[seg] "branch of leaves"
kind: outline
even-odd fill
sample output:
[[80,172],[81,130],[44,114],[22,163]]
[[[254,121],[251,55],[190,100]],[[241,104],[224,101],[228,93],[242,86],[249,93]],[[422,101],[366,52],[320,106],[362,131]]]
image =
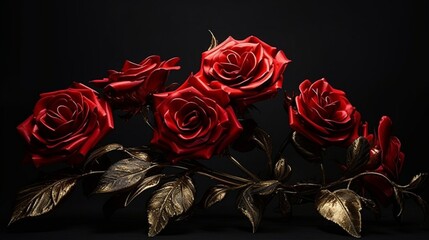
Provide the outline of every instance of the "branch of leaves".
[[24,189],[18,193],[12,215],[8,225],[9,226],[19,220],[26,218],[39,216],[49,212],[57,206],[64,198],[67,195],[72,191],[78,180],[84,175],[70,175],[48,180],[35,184]]
[[[351,182],[359,177],[366,175],[377,175],[390,183],[393,189],[396,201],[394,209],[395,213],[395,217],[399,218],[403,211],[404,201],[404,197],[409,197],[414,199],[422,208],[426,216],[428,216],[429,210],[428,204],[417,194],[413,192],[427,177],[426,173],[419,174],[413,177],[409,184],[403,185],[399,185],[394,182],[384,175],[376,172],[365,171],[365,167],[370,159],[370,145],[365,137],[359,137],[347,148],[347,152],[344,164],[345,170],[344,177],[321,188],[315,200],[316,207],[318,211],[322,216],[338,225],[354,237],[360,237],[361,227],[361,216],[360,212],[363,206],[373,211],[378,215],[379,213],[379,207],[377,203],[370,199],[362,197],[350,189]],[[291,139],[296,150],[306,159],[313,162],[321,162],[325,149],[315,144],[296,132],[293,132]],[[338,189],[332,192],[328,188],[342,184],[348,182],[347,189]]]
[[[378,211],[378,208],[376,204],[373,200],[362,197],[350,189],[339,189],[332,192],[326,189],[322,189],[315,201],[316,208],[323,217],[337,224],[352,236],[359,238],[361,237],[361,214],[362,206],[366,207],[372,210]],[[428,216],[429,212],[429,208],[427,202],[423,200],[420,196],[410,191],[411,190],[417,188],[423,181],[427,174],[419,174],[414,176],[410,183],[402,186],[398,185],[393,186],[396,200],[399,207],[397,214],[398,218],[401,214],[403,209],[404,196],[408,196],[414,199],[423,209],[425,216]]]
[[253,232],[256,232],[263,215],[264,208],[271,198],[273,194],[277,192],[277,188],[282,184],[277,180],[267,180],[264,181],[249,183],[243,186],[235,187],[219,184],[209,188],[203,197],[202,202],[203,206],[206,208],[210,207],[219,202],[223,200],[228,192],[239,189],[243,189],[242,190],[238,197],[237,206],[240,211],[248,218],[252,226]]
[[[247,204],[246,201],[251,201],[248,196],[252,194],[264,195],[268,195],[275,191],[280,182],[276,180],[272,181],[264,181],[256,183],[237,176],[213,172],[196,163],[192,163],[184,161],[176,165],[163,164],[152,161],[150,156],[144,152],[127,149],[126,151],[131,157],[118,161],[110,166],[100,179],[94,193],[115,193],[105,204],[104,207],[105,213],[110,215],[117,209],[126,207],[138,196],[148,189],[153,188],[161,184],[161,180],[175,177],[172,181],[167,181],[163,184],[154,192],[149,200],[147,208],[149,227],[148,236],[155,236],[163,230],[171,219],[181,219],[194,204],[195,196],[195,189],[192,180],[188,175],[193,172],[202,174],[218,180],[222,180],[223,184],[216,185],[207,192],[203,201],[205,207],[209,207],[215,203],[221,201],[225,196],[227,191],[243,188],[249,186],[243,192],[242,203],[238,205],[244,213],[245,208],[253,208],[252,203]],[[290,175],[290,168],[282,159],[275,165],[276,176],[281,180]],[[95,160],[110,151],[119,150],[124,150],[124,149],[111,146],[94,152],[94,156],[90,156],[91,161]],[[168,176],[158,171],[167,166],[175,167],[186,171],[172,176]],[[251,220],[255,230],[260,220],[261,214],[253,216],[245,213]],[[258,209],[262,209],[262,205],[258,205]],[[260,210],[255,210],[255,215]]]
[[[131,156],[116,162],[110,166],[100,179],[94,193],[114,193],[109,200],[105,203],[104,208],[106,214],[112,214],[116,209],[126,207],[138,196],[147,190],[155,187],[161,184],[161,180],[166,179],[170,179],[170,177],[156,170],[160,170],[165,166],[151,160],[150,154],[133,149],[127,149],[126,152]],[[148,236],[155,236],[166,227],[170,219],[181,216],[189,210],[194,203],[195,195],[195,189],[192,180],[188,175],[188,170],[183,174],[175,175],[174,179],[165,182],[154,192],[149,200],[147,208],[149,227]]]
[[[19,220],[26,218],[39,216],[49,212],[59,205],[66,196],[70,194],[76,185],[77,181],[85,177],[102,174],[105,171],[90,171],[83,173],[76,173],[76,171],[65,174],[60,172],[65,172],[69,169],[62,169],[57,172],[46,179],[23,189],[17,195],[16,201],[9,225]],[[87,159],[85,165],[97,160],[106,154],[113,151],[126,151],[122,145],[118,144],[109,144],[93,151],[91,155]],[[113,166],[117,168],[127,162],[132,162],[136,163],[135,159],[139,159],[138,163],[148,163],[144,161],[147,156],[132,149],[128,152],[132,158],[120,161]],[[141,169],[146,168],[146,166],[141,166]]]
[[[124,159],[111,166],[101,178],[95,193],[115,193],[105,204],[104,209],[107,214],[111,214],[115,209],[126,207],[138,196],[147,190],[160,185],[162,179],[169,177],[164,174],[160,173],[152,175],[148,174],[149,170],[158,165],[136,159]],[[163,184],[154,192],[149,200],[147,209],[149,226],[148,236],[156,236],[166,226],[170,219],[180,216],[189,210],[194,203],[195,193],[195,189],[191,178],[185,174]]]
[[58,174],[54,176],[26,188],[19,192],[16,201],[9,225],[24,218],[40,216],[49,212],[59,205],[66,196],[70,194],[76,185],[77,181],[88,176],[103,174],[98,183],[95,193],[113,192],[118,192],[126,189],[130,189],[124,204],[126,206],[138,195],[145,190],[158,184],[162,176],[161,174],[145,177],[148,172],[158,164],[151,163],[149,155],[137,149],[132,148],[126,149],[121,144],[109,144],[93,151],[89,156],[84,166],[84,169],[92,163],[97,161],[109,152],[118,151],[127,153],[128,157],[118,161],[110,166],[106,171],[89,171],[84,173]]
[[[237,206],[240,211],[248,218],[252,226],[253,233],[256,231],[262,218],[264,209],[274,194],[280,194],[282,199],[281,203],[283,206],[287,206],[288,212],[290,208],[286,195],[278,191],[281,187],[282,181],[289,177],[291,172],[291,168],[283,157],[279,159],[273,168],[272,163],[272,140],[270,135],[260,127],[257,127],[256,123],[252,120],[247,119],[242,121],[242,122],[245,127],[250,129],[248,137],[250,141],[246,142],[246,147],[250,149],[257,147],[266,153],[267,161],[268,168],[274,170],[274,175],[277,180],[264,180],[258,181],[258,177],[253,178],[254,180],[238,185],[233,185],[219,184],[209,188],[204,195],[201,202],[204,208],[208,208],[224,199],[228,192],[236,190],[242,190],[238,197]],[[251,176],[254,174],[248,174]]]
[[368,175],[372,175],[379,176],[387,180],[391,185],[393,190],[395,202],[394,200],[393,205],[393,214],[396,219],[400,220],[404,211],[404,203],[407,198],[410,198],[416,202],[420,207],[422,211],[425,218],[429,217],[429,205],[421,196],[416,193],[426,180],[428,175],[427,173],[420,173],[414,176],[413,177],[408,184],[400,185],[392,181],[385,176],[376,172],[366,172],[359,174],[349,180],[349,186],[351,181],[361,176]]
[[[346,162],[345,163],[347,171],[343,174],[350,177],[330,184],[321,190],[316,198],[315,204],[318,211],[325,218],[337,224],[354,237],[360,237],[361,227],[361,216],[360,212],[363,206],[368,208],[378,214],[379,208],[376,202],[370,199],[365,198],[359,195],[350,189],[352,181],[360,177],[367,175],[373,175],[378,176],[385,181],[389,182],[393,189],[396,202],[394,209],[395,211],[395,217],[399,218],[403,212],[404,202],[404,197],[412,197],[421,207],[427,217],[429,210],[428,204],[417,194],[411,191],[416,189],[423,183],[427,176],[426,172],[414,176],[408,184],[404,185],[400,185],[394,182],[384,175],[376,172],[367,171],[363,170],[370,157],[370,147],[368,142],[364,137],[360,137],[351,144],[347,150]],[[348,182],[347,189],[339,189],[332,192],[326,188],[343,182]]]
[[365,171],[364,168],[370,159],[370,146],[367,140],[363,137],[359,137],[347,148],[346,165],[347,169],[344,176],[353,176],[345,180],[348,184],[347,189],[349,189],[352,181],[362,176],[371,175],[379,176],[380,180],[389,182],[392,186],[396,202],[394,204],[394,218],[400,218],[403,212],[405,196],[411,198],[417,202],[424,212],[426,217],[429,213],[429,208],[427,203],[417,194],[413,192],[419,188],[426,179],[428,174],[426,173],[421,173],[414,176],[408,184],[404,185],[400,185],[391,180],[386,176],[377,172]]
[[245,184],[237,186],[230,186],[223,184],[216,185],[208,189],[202,198],[201,202],[204,208],[208,208],[221,201],[226,197],[227,193],[236,190],[241,190],[237,200],[237,207],[249,220],[252,226],[252,231],[255,232],[260,224],[265,207],[276,194],[280,199],[279,203],[282,213],[289,214],[291,206],[288,201],[286,193],[282,190],[283,182],[291,175],[291,167],[286,162],[284,158],[282,158],[274,165],[274,170],[275,180],[264,180],[256,182],[249,182]]

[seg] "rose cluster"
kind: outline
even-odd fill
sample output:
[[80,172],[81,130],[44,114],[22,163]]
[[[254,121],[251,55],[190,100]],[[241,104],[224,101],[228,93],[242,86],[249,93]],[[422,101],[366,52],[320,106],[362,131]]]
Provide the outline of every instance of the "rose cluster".
[[[361,121],[361,115],[349,101],[346,96],[345,92],[334,88],[323,78],[312,83],[308,80],[303,81],[299,86],[300,94],[292,99],[286,98],[286,105],[289,111],[289,121],[290,127],[298,133],[321,147],[336,146],[343,147],[347,147],[360,136],[366,137],[370,145],[370,156],[369,160],[364,167],[364,170],[373,171],[380,173],[395,181],[398,180],[404,161],[404,154],[401,150],[401,143],[397,137],[392,135],[392,120],[387,116],[383,116],[380,121],[378,127],[378,132],[373,134],[368,134],[368,123]],[[383,203],[388,204],[393,196],[393,188],[385,179],[372,175],[364,176],[363,181],[366,189],[376,196]]]
[[[128,112],[132,116],[150,108],[154,116],[153,133],[149,146],[164,153],[167,160],[174,163],[186,159],[192,160],[209,159],[214,155],[220,154],[245,134],[241,114],[254,103],[274,97],[282,89],[284,72],[290,61],[283,51],[271,46],[253,35],[242,40],[237,40],[231,37],[210,49],[202,53],[201,66],[198,72],[192,74],[177,88],[165,85],[170,71],[179,69],[177,57],[164,61],[158,56],[150,56],[139,63],[125,62],[121,71],[110,70],[106,78],[90,81],[94,86],[100,89],[99,92],[80,83],[74,83],[67,89],[42,94],[34,107],[33,114],[17,127],[19,132],[28,144],[30,152],[29,156],[36,166],[62,162],[78,165],[82,163],[87,155],[108,132],[114,128],[112,109]],[[305,79],[299,86],[299,94],[295,96],[285,96],[285,107],[289,115],[289,121],[285,120],[285,124],[302,137],[322,148],[330,146],[347,147],[362,135],[370,144],[370,160],[365,166],[364,170],[379,172],[393,180],[397,179],[403,165],[404,155],[401,151],[401,142],[392,134],[392,122],[388,116],[382,116],[376,133],[368,133],[368,123],[362,121],[361,115],[348,99],[345,92],[331,86],[325,78],[312,82]],[[387,203],[393,194],[393,188],[379,176],[367,175],[362,180],[363,186],[374,194],[383,202]]]

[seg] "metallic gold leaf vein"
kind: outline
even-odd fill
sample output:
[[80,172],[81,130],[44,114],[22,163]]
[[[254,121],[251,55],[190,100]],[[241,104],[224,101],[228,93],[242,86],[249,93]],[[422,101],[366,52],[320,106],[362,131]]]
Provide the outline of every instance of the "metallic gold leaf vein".
[[207,191],[204,197],[204,201],[203,204],[205,208],[207,208],[220,201],[223,200],[226,195],[228,188],[227,186],[220,184],[215,186],[214,186],[207,190]]
[[244,190],[239,197],[238,204],[238,208],[249,220],[251,222],[252,228],[253,233],[255,233],[258,227],[262,217],[263,209],[262,202],[258,199],[259,195],[254,196],[252,193],[252,186],[250,186]]
[[166,175],[162,174],[158,174],[153,176],[147,177],[140,183],[139,183],[135,189],[131,190],[127,197],[125,202],[124,205],[125,207],[129,205],[136,197],[148,189],[152,188],[156,186],[160,183],[160,180]]
[[360,212],[362,208],[360,200],[358,195],[354,192],[350,190],[346,189],[340,189],[333,192],[326,190],[321,190],[320,194],[316,200],[315,204],[319,213],[325,218],[335,223],[341,227],[351,235],[357,238],[361,237],[360,233],[361,231],[361,216]]
[[178,216],[186,212],[194,204],[195,189],[191,179],[187,176],[184,176],[173,181],[165,183],[161,188],[154,192],[154,193],[149,201],[148,210],[148,215],[149,229],[148,236],[152,237],[158,234],[168,223],[169,219],[175,216]]
[[102,193],[113,192],[125,189],[133,186],[143,179],[147,171],[153,167],[149,162],[134,158],[128,158],[119,161],[114,164],[102,175],[96,190],[94,191],[97,193]]
[[17,202],[14,209],[9,225],[18,220],[29,217],[33,217],[41,215],[46,213],[50,211],[59,204],[62,199],[72,190],[79,176],[72,176],[57,180],[53,180],[36,185],[26,189],[18,193]]

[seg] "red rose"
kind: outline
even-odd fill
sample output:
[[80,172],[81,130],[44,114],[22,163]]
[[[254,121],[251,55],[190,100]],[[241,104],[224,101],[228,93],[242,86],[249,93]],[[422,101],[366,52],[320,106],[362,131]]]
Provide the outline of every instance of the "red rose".
[[166,61],[161,61],[159,56],[154,55],[146,58],[138,64],[126,60],[121,72],[113,70],[108,71],[109,76],[100,80],[95,80],[91,81],[96,87],[104,88],[103,91],[106,97],[111,103],[113,108],[119,108],[130,111],[138,111],[142,106],[146,104],[148,96],[151,94],[161,91],[170,71],[180,69],[180,66],[176,66],[180,58],[173,58]]
[[30,147],[31,158],[36,166],[60,162],[67,162],[74,165],[83,161],[85,156],[109,130],[113,129],[113,119],[111,110],[106,101],[98,98],[96,92],[84,85],[79,83],[74,83],[69,89],[62,90],[41,94],[39,99],[34,108],[33,114],[17,127],[18,130]]
[[310,140],[322,146],[336,145],[341,146],[348,146],[359,136],[358,132],[360,124],[361,116],[350,103],[343,91],[334,88],[323,78],[312,83],[308,80],[303,81],[299,87],[301,93],[292,102],[289,106],[289,121],[291,128],[304,136]]
[[229,99],[228,94],[219,89],[211,89],[201,84],[198,80],[191,76],[188,80],[193,86],[169,92],[154,94],[154,116],[156,123],[156,127],[151,144],[170,153],[168,157],[172,162],[176,162],[182,159],[196,159],[198,158],[207,159],[211,158],[213,154],[219,154],[241,134],[242,128],[232,108],[229,104]]
[[203,53],[202,57],[201,70],[195,75],[205,84],[214,89],[221,89],[228,93],[232,101],[240,106],[246,106],[258,101],[273,97],[282,86],[283,82],[283,73],[288,63],[290,62],[282,51],[270,46],[256,37],[251,36],[243,40],[236,40],[230,37],[216,47]]
[[[370,160],[366,167],[367,170],[374,171],[382,174],[394,181],[398,180],[404,161],[405,156],[403,152],[401,152],[401,142],[396,136],[392,136],[392,120],[387,116],[383,116],[379,123],[377,135],[371,134],[367,135],[367,125],[364,126],[364,137],[366,137],[369,142],[371,147],[370,154]],[[373,194],[384,204],[389,203],[389,199],[393,196],[393,188],[388,181],[378,176],[369,175],[364,177],[364,181],[365,185],[370,191]]]

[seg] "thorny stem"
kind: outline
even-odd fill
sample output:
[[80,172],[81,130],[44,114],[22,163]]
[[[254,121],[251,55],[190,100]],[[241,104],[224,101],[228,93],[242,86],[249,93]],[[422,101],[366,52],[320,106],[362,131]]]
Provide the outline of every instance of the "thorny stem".
[[242,186],[243,184],[238,183],[222,178],[219,177],[205,172],[199,171],[197,171],[195,172],[201,175],[205,176],[218,181],[229,185],[238,186]]
[[[202,175],[226,184],[237,187],[239,188],[256,181],[260,181],[259,177],[258,177],[247,169],[236,159],[232,155],[228,154],[227,156],[238,168],[249,176],[252,180],[233,175],[226,173],[222,173],[210,170],[203,165],[195,165],[191,163],[182,162],[189,166],[173,165],[158,165],[164,167],[168,166],[190,171],[193,167],[195,173]],[[343,183],[347,183],[347,189],[349,189],[353,181],[358,178],[362,176],[369,175],[374,175],[379,176],[387,180],[392,186],[397,187],[401,187],[392,181],[384,175],[376,172],[363,172],[349,178],[342,177],[339,179],[326,185],[326,176],[323,164],[320,164],[320,168],[322,176],[322,183],[298,183],[291,185],[280,184],[284,191],[290,194],[295,194],[304,199],[306,194],[311,194],[323,189],[327,189]],[[311,189],[301,190],[297,190],[298,187],[312,187]]]
[[188,167],[193,168],[197,168],[201,171],[203,171],[207,173],[213,174],[224,177],[228,178],[241,182],[251,182],[251,180],[237,176],[226,173],[217,172],[207,168],[206,166],[197,162],[190,163],[185,161],[183,161],[179,163]]
[[[244,172],[252,178],[252,180],[233,175],[226,173],[217,172],[209,169],[202,165],[197,166],[190,163],[182,162],[189,166],[183,166],[179,164],[174,165],[166,164],[153,165],[152,167],[171,167],[188,171],[192,171],[197,174],[208,177],[228,185],[240,188],[255,181],[261,181],[258,177],[243,166],[232,156],[228,154],[228,158],[232,161]],[[322,175],[322,184],[314,183],[298,183],[290,185],[281,184],[284,191],[290,194],[297,194],[300,198],[305,199],[303,195],[310,194],[322,189],[326,189],[347,182],[347,188],[348,190],[354,180],[362,176],[369,175],[373,175],[381,177],[388,181],[392,186],[401,188],[402,186],[397,184],[381,173],[373,172],[363,172],[349,178],[345,178],[343,177],[326,185],[326,179],[323,164],[320,164],[320,167]],[[95,174],[102,174],[107,171],[90,171],[80,175],[79,177],[84,177]],[[300,191],[295,188],[300,187],[304,187],[303,186],[315,188]],[[414,193],[410,192],[408,193],[412,194]]]
[[[226,177],[232,179],[233,179],[240,182],[246,182],[244,183],[252,182],[251,180],[243,178],[233,175],[225,173],[221,173],[217,172],[209,171],[209,173],[214,174],[215,174]],[[207,169],[206,173],[208,171]]]
[[374,172],[364,172],[359,174],[358,174],[350,178],[344,180],[341,182],[348,182],[347,187],[347,189],[349,189],[353,180],[357,179],[359,177],[366,175],[374,175],[379,176],[387,180],[391,185],[395,187],[400,187],[386,176],[380,173]]
[[255,181],[257,182],[260,181],[259,177],[254,174],[251,172],[246,168],[236,159],[233,156],[229,154],[227,156],[239,169],[250,177]]
[[[197,169],[193,172],[210,178],[226,184],[238,187],[238,186],[242,186],[251,181],[249,180],[227,174],[226,174],[214,172],[206,169],[205,170],[201,169]],[[184,166],[178,165],[162,165],[164,166],[168,166],[180,169],[187,170],[193,170],[189,168]],[[239,181],[242,183],[238,183],[234,181]]]
[[106,172],[104,171],[89,171],[91,172],[87,172],[80,175],[79,177],[84,177],[95,174],[102,174]]
[[298,183],[293,185],[290,187],[296,188],[294,187],[305,186],[309,186],[318,187],[322,187],[322,186],[321,184],[313,183]]
[[[307,194],[311,194],[315,192],[323,189],[327,189],[338,185],[343,183],[347,183],[347,189],[349,189],[353,181],[358,178],[362,176],[369,175],[374,175],[379,176],[387,180],[393,187],[397,187],[399,188],[404,187],[397,184],[384,175],[380,173],[374,172],[363,172],[361,173],[349,178],[345,178],[343,177],[329,184],[325,185],[325,182],[322,186],[322,184],[312,183],[299,183],[292,185],[281,185],[286,189],[291,189],[294,191],[289,191],[289,193],[294,194],[303,195]],[[296,188],[301,186],[314,187],[314,188],[301,191],[297,190],[296,189]]]
[[[298,184],[290,185],[283,185],[282,183],[282,187],[285,189],[292,189],[286,191],[291,194],[301,195],[300,198],[304,198],[303,197],[302,195],[306,194],[310,194],[314,192],[323,188],[324,187],[320,184],[312,183],[296,183]],[[302,186],[310,187],[314,187],[314,188],[303,190],[298,190],[295,188],[300,187],[304,187]]]
[[172,165],[166,164],[164,165],[157,165],[160,167],[171,167],[184,170],[190,170],[189,168],[179,165]]

